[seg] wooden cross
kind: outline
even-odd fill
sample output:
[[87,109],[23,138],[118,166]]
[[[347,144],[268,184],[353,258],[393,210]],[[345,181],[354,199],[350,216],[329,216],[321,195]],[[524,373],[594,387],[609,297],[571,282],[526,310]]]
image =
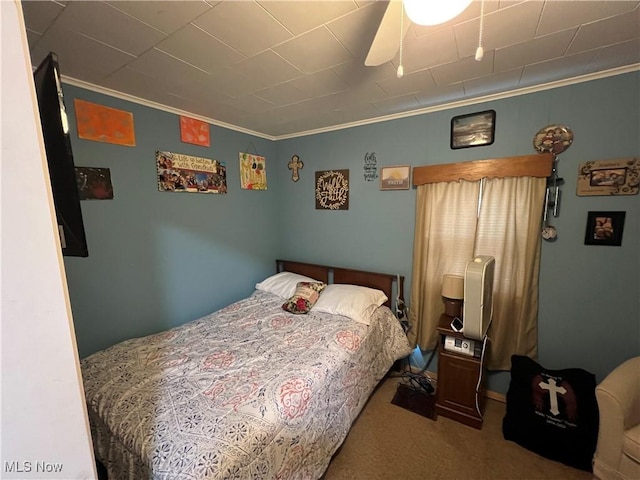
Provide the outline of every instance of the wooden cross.
[[291,160],[288,164],[288,168],[293,171],[292,172],[292,180],[296,183],[299,179],[299,175],[298,170],[303,168],[304,164],[300,160],[298,155],[294,155],[291,159]]

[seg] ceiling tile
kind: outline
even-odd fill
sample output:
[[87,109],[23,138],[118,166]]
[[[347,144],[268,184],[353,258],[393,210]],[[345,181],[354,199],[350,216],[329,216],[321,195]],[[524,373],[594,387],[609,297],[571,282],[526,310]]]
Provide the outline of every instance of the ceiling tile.
[[303,74],[284,59],[272,51],[267,51],[243,61],[234,66],[234,69],[254,81],[256,86],[255,90],[261,89],[268,86],[288,81],[298,77]]
[[575,27],[611,16],[617,15],[634,9],[639,3],[635,1],[620,1],[609,0],[605,1],[546,1],[544,7],[536,35],[544,35],[550,33]]
[[145,0],[144,2],[138,1],[111,1],[107,2],[113,7],[124,12],[153,27],[169,35],[175,32],[183,26],[196,19],[212,7],[203,0],[194,1],[188,0],[183,0],[179,2],[174,2],[163,0]]
[[341,92],[331,94],[313,98],[302,102],[296,105],[298,105],[305,108],[307,112],[324,112],[334,110],[343,107],[348,97],[347,93]]
[[420,70],[434,66],[452,62],[459,58],[457,53],[456,44],[456,40],[453,28],[447,28],[417,38],[412,42],[407,44],[403,51],[403,64],[406,72]]
[[581,26],[579,29],[575,39],[569,48],[568,53],[571,54],[586,51],[604,45],[611,45],[625,41],[640,38],[640,8],[627,13],[596,22]]
[[379,113],[381,115],[393,114],[396,113],[409,111],[413,109],[420,108],[421,106],[415,95],[405,95],[397,97],[381,100],[373,103],[373,105]]
[[313,73],[349,61],[353,58],[349,51],[324,27],[320,27],[297,37],[273,48],[273,51],[303,72],[307,74]]
[[157,78],[167,85],[171,85],[171,89],[175,92],[179,92],[181,88],[188,89],[190,84],[201,81],[205,81],[208,74],[157,49],[151,49],[151,50],[132,61],[127,65],[132,69],[142,73],[152,78]]
[[577,28],[573,28],[568,30],[536,38],[528,42],[521,43],[498,49],[495,52],[495,63],[494,67],[496,72],[500,71],[509,70],[518,66],[535,63],[563,56],[567,50],[570,43],[576,34]]
[[291,81],[263,89],[254,93],[265,100],[275,104],[284,105],[299,102],[310,97],[310,96],[294,86]]
[[387,93],[388,96],[395,97],[412,93],[417,93],[423,91],[427,91],[436,86],[429,70],[423,70],[421,71],[405,75],[401,78],[392,78],[379,82],[378,82],[382,90]]
[[532,65],[525,66],[520,85],[527,86],[559,80],[585,74],[586,72],[586,67],[595,57],[597,51],[590,51],[543,62]]
[[167,35],[118,10],[103,2],[74,1],[67,4],[56,23],[59,28],[82,34],[97,41],[134,55],[138,55],[152,47]]
[[371,104],[363,104],[361,105],[355,106],[348,109],[340,109],[333,112],[334,116],[334,125],[338,125],[344,123],[349,123],[364,119],[370,119],[379,116],[379,111]]
[[[292,34],[288,31],[263,8],[258,4],[252,1],[227,1],[219,4],[193,22],[196,25],[226,44],[242,53],[247,57],[263,51],[273,46],[292,38]],[[254,25],[259,25],[259,33],[254,30]]]
[[274,104],[264,99],[252,94],[248,94],[240,97],[231,98],[224,102],[226,104],[231,107],[236,108],[244,112],[253,112],[259,114],[275,106]]
[[373,103],[390,97],[377,83],[369,83],[345,93],[348,93],[344,96],[343,103],[338,107],[342,109],[347,108],[353,108],[357,109],[360,105],[365,105]]
[[55,25],[48,30],[39,43],[47,45],[47,52],[51,51],[57,54],[62,75],[92,83],[99,83],[113,71],[119,69],[135,58],[133,56],[84,36],[59,27]]
[[340,16],[344,15],[357,8],[356,4],[352,1],[335,0],[327,1],[315,1],[307,0],[300,2],[267,0],[257,2],[291,32],[296,35],[298,35],[313,29]]
[[637,40],[632,40],[624,42],[601,49],[595,58],[589,64],[587,68],[587,72],[594,72],[623,66],[633,64],[640,64],[640,42]]
[[297,78],[289,82],[293,86],[305,93],[308,97],[315,96],[320,96],[332,93],[343,91],[348,89],[349,85],[340,78],[333,69],[327,69],[308,75]]
[[42,2],[26,1],[28,2],[22,2],[22,6],[25,24],[27,29],[40,34],[44,34],[46,30],[56,18],[59,14],[60,15],[65,7],[58,3],[50,1]]
[[[522,2],[494,12],[485,16],[484,21],[482,45],[485,51],[500,48],[530,40],[534,38],[537,21],[531,21],[539,18],[544,2],[540,1],[532,1],[530,2]],[[478,45],[479,35],[479,18],[454,27],[459,54],[461,58],[474,55]]]
[[193,25],[187,25],[168,38],[157,45],[158,49],[207,72],[211,72],[218,68],[236,63],[244,59],[243,55],[199,28]]
[[415,96],[422,107],[432,106],[458,100],[465,96],[462,82],[456,84],[443,86],[435,86],[432,88],[416,94]]
[[207,88],[214,91],[226,94],[231,97],[238,97],[259,90],[262,85],[257,83],[255,78],[246,76],[235,69],[228,67],[217,69],[209,75],[203,81]]
[[518,88],[524,67],[520,67],[505,71],[472,80],[462,82],[466,97],[475,97],[497,93],[503,91],[508,91]]
[[332,68],[333,71],[346,83],[351,86],[358,86],[373,82],[382,81],[396,76],[396,68],[389,62],[376,67],[367,67],[359,60],[355,60]]
[[455,83],[488,75],[493,73],[493,63],[494,51],[485,51],[484,57],[482,61],[476,61],[474,57],[468,57],[452,63],[434,67],[430,70],[437,85],[441,86]]

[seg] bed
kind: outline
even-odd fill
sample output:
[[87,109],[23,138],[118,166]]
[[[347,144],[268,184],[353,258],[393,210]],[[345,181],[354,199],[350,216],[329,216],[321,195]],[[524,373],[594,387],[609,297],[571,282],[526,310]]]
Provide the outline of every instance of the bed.
[[[402,298],[402,277],[278,259],[276,274],[258,283],[252,295],[211,314],[165,332],[122,342],[82,360],[81,367],[96,459],[107,469],[109,479],[312,479],[321,477],[371,393],[395,361],[410,354],[411,349],[398,318],[393,314],[394,300]],[[301,286],[321,289],[306,313],[291,313],[283,309],[288,300],[297,299],[292,305],[297,308]]]

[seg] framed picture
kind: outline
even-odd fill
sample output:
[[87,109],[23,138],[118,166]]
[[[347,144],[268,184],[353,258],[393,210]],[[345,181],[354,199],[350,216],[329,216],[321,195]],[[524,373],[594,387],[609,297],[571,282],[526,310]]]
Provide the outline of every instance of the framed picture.
[[450,143],[451,149],[455,149],[491,145],[494,141],[496,112],[493,109],[481,112],[453,117],[451,121],[451,136]]
[[344,170],[338,170],[316,171],[315,176],[316,183],[315,196],[316,200],[315,205],[316,209],[327,210],[349,210],[349,169]]
[[410,183],[410,166],[406,165],[401,166],[395,166],[381,167],[380,172],[380,190],[404,190],[409,189]]
[[580,164],[577,185],[577,195],[582,196],[607,195],[636,195],[639,193],[640,177],[640,160],[636,157],[629,157],[620,159],[588,161]]
[[114,198],[112,185],[109,168],[79,167],[75,167],[75,171],[80,200],[94,199],[97,200],[112,199]]
[[620,246],[622,242],[622,237],[626,212],[622,211],[590,211],[588,213],[585,237],[585,245],[593,245]]

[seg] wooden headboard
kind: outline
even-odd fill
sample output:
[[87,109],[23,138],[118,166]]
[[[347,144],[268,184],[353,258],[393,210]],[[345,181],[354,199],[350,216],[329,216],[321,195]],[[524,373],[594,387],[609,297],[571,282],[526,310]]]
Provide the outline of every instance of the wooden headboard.
[[[310,277],[325,283],[346,284],[350,284],[363,286],[380,290],[384,292],[388,299],[385,305],[390,306],[404,308],[404,276],[399,276],[396,274],[389,274],[372,272],[328,266],[294,261],[277,259],[276,262],[276,272],[286,271]],[[395,305],[395,298],[393,292],[393,286],[394,282],[398,282],[397,288],[398,298],[402,301],[402,305]]]

